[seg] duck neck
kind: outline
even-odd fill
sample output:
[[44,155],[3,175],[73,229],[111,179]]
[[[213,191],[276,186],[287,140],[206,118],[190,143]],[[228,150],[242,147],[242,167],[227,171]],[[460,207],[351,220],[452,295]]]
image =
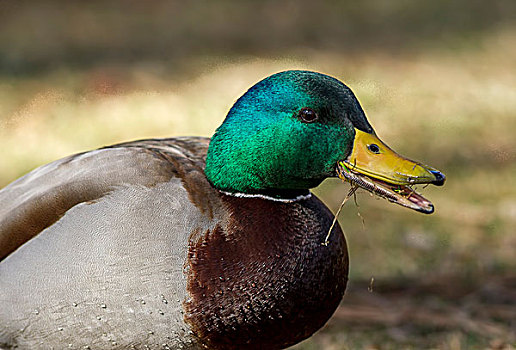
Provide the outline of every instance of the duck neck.
[[250,194],[246,193],[237,192],[233,192],[219,191],[226,195],[235,197],[240,198],[258,198],[278,202],[287,203],[291,203],[300,201],[308,199],[312,196],[311,192],[307,190],[291,191],[286,190],[284,191],[263,191],[263,193]]
[[348,265],[346,244],[340,228],[334,229],[328,246],[322,245],[333,218],[328,209],[315,197],[293,203],[284,203],[254,198],[240,198],[232,196],[222,196],[223,207],[229,213],[226,222],[222,221],[209,230],[195,232],[190,243],[187,264],[188,277],[187,286],[190,298],[185,304],[185,318],[196,335],[210,348],[273,348],[288,346],[307,338],[323,325],[335,310],[343,295],[346,286]]

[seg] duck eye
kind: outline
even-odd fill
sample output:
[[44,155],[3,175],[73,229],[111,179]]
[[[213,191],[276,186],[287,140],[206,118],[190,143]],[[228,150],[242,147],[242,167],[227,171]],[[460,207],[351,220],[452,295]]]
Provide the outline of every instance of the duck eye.
[[318,116],[315,111],[310,108],[306,107],[304,108],[303,108],[299,111],[298,115],[302,122],[309,123],[311,123],[317,120],[318,118]]
[[374,144],[371,144],[366,147],[372,152],[376,154],[379,154],[380,153],[380,149],[378,145]]

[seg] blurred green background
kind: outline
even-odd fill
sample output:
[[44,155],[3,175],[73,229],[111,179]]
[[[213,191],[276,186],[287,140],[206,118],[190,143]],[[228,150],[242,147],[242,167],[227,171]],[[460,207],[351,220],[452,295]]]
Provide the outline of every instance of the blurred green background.
[[[354,90],[379,136],[396,151],[442,170],[449,179],[443,188],[430,187],[422,191],[436,205],[436,212],[428,217],[361,193],[346,205],[340,219],[349,243],[351,266],[349,289],[341,305],[324,329],[295,349],[514,349],[516,336],[516,185],[516,1],[446,1],[370,0],[360,1],[122,1],[0,1],[0,188],[35,167],[70,154],[132,139],[187,135],[211,135],[235,100],[255,82],[280,70],[298,68],[320,71],[341,79]],[[329,179],[316,191],[334,212],[350,186]]]

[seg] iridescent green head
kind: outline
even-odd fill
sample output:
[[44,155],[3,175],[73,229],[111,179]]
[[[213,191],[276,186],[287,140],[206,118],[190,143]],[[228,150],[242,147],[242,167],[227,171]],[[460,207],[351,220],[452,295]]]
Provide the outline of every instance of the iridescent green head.
[[360,105],[350,89],[338,80],[323,74],[307,71],[285,71],[271,76],[259,82],[248,90],[232,107],[223,123],[217,130],[210,143],[205,172],[210,182],[218,189],[232,193],[263,194],[281,197],[299,193],[316,186],[325,178],[336,175],[335,169],[339,160],[344,160],[351,150],[355,133],[354,128],[359,128],[371,132],[372,128],[367,121]]
[[[380,155],[388,149],[376,136],[353,92],[341,82],[327,75],[309,71],[294,70],[277,73],[259,82],[248,90],[232,107],[222,125],[216,131],[209,146],[205,172],[208,179],[219,190],[235,194],[260,195],[286,199],[298,197],[319,184],[327,177],[340,176],[341,162],[349,162],[353,150],[353,162],[359,164],[368,163],[362,167],[368,177],[375,177],[375,169],[381,169],[381,181],[389,182],[389,175],[400,176],[396,171],[397,158],[389,156],[387,164]],[[428,168],[414,172],[408,163],[403,166],[421,177],[413,181],[412,173],[402,180],[392,178],[396,186],[415,183],[436,183],[436,176]],[[355,156],[363,147],[367,148],[359,157]],[[359,142],[370,142],[363,145]]]

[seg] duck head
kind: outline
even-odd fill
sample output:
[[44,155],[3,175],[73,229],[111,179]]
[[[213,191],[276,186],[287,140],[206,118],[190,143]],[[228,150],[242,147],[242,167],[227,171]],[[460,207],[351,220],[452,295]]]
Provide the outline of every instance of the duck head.
[[429,184],[442,185],[446,177],[435,169],[400,156],[380,140],[367,120],[364,112],[352,91],[340,81],[329,76],[315,72],[294,70],[277,73],[257,83],[235,102],[223,123],[216,131],[210,143],[206,163],[205,173],[211,184],[218,189],[227,193],[240,196],[260,196],[287,201],[303,198],[309,193],[308,189],[315,187],[328,177],[339,177],[397,204],[425,213],[433,213],[433,204],[413,190],[411,186],[417,184]]

